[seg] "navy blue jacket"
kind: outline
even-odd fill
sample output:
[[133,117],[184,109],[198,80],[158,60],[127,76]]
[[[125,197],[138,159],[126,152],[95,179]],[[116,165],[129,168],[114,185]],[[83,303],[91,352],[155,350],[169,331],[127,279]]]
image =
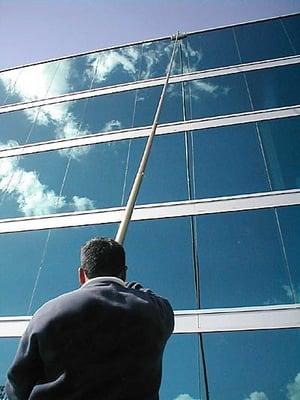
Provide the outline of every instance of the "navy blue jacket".
[[9,371],[6,386],[7,396],[11,400],[157,400],[161,379],[163,349],[174,327],[174,317],[172,309],[168,301],[135,283],[129,284],[125,287],[118,283],[109,281],[96,281],[90,281],[81,288],[61,296],[47,303],[36,312],[29,324],[22,338],[13,364]]

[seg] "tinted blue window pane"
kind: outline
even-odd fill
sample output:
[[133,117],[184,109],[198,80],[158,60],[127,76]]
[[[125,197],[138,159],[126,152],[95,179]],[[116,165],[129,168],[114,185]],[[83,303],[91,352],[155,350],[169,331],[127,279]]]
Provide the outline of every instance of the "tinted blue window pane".
[[[77,269],[80,262],[79,256],[80,246],[92,237],[101,236],[115,237],[118,225],[102,225],[96,226],[59,229],[49,231],[40,231],[0,235],[1,257],[6,260],[0,271],[0,276],[3,286],[0,295],[0,315],[29,315],[48,300],[65,292],[78,288]],[[134,222],[130,225],[125,245],[127,256],[128,273],[127,280],[141,282],[143,285],[168,298],[175,309],[183,309],[196,308],[194,281],[194,274],[191,261],[190,226],[188,218],[173,219],[139,222]],[[33,289],[38,276],[36,290]]]
[[[168,39],[103,51],[96,52],[85,55],[20,68],[0,73],[0,105],[30,101],[95,88],[114,85],[142,79],[147,79],[165,75],[170,61],[174,43]],[[179,49],[175,56],[172,73],[181,73]],[[198,57],[192,49],[188,47],[186,55],[193,64]]]
[[7,371],[11,364],[14,358],[15,352],[16,352],[19,340],[18,338],[0,338],[0,399],[2,399],[1,395],[3,395],[4,391],[2,387],[5,383],[6,379],[6,375]]
[[127,250],[128,258],[129,274],[128,279],[141,281],[146,285],[153,288],[156,292],[169,299],[174,309],[186,309],[197,308],[195,298],[194,273],[192,266],[192,255],[190,229],[190,222],[189,218],[179,218],[175,219],[169,219],[139,222],[134,222],[130,225],[126,239],[125,246]]
[[[157,77],[165,76],[167,72],[171,58],[174,46],[175,41],[171,41],[170,39],[165,39],[167,40],[163,40],[146,43],[143,44],[143,49],[142,60],[140,66],[140,79],[147,79]],[[173,63],[172,74],[180,73],[180,56],[178,46],[177,47]]]
[[198,350],[197,335],[186,335],[173,335],[170,339],[167,345],[164,356],[162,385],[160,391],[160,400],[190,400],[203,398],[199,392],[199,385],[200,375],[198,357]]
[[300,50],[300,34],[299,36],[300,28],[300,14],[297,15],[284,18],[281,19],[281,20],[285,28],[293,46],[296,52],[296,54],[299,54]]
[[234,400],[269,400],[296,399],[299,394],[299,384],[300,370],[299,366],[300,352],[300,329],[281,329],[275,330],[244,332],[216,333],[204,335],[209,386],[211,398],[215,400],[229,399]]
[[[28,143],[38,142],[56,139],[64,139],[97,133],[140,126],[152,125],[155,113],[161,93],[163,87],[156,87],[147,89],[100,96],[30,109],[0,115],[0,134],[2,145],[7,145],[10,140],[15,141],[14,145]],[[167,93],[160,118],[159,123],[175,121],[182,119],[181,85],[172,85]]]
[[[0,235],[1,256],[6,260],[0,271],[0,277],[3,284],[0,294],[0,315],[29,315],[49,299],[78,287],[77,270],[80,263],[79,254],[80,246],[92,237],[99,236],[115,237],[116,227],[112,225],[84,227],[56,230],[52,230],[48,240],[48,231],[40,231]],[[39,268],[41,268],[40,274],[31,306],[31,299]]]
[[185,61],[188,63],[188,70],[190,71],[201,70],[218,67],[237,64],[240,62],[239,59],[232,28],[224,29],[189,35],[184,41],[184,49],[186,57]]
[[[1,104],[5,104],[30,101],[98,87],[114,85],[139,79],[141,75],[142,55],[142,45],[138,45],[97,52],[56,61],[39,64],[4,72],[0,74],[0,96]],[[146,61],[144,67],[150,78],[157,65],[160,58],[160,53],[155,52],[148,56],[144,55]]]
[[214,128],[193,133],[195,173],[195,197],[200,198],[260,192],[270,190],[265,170],[263,159],[258,140],[256,128],[254,124],[242,124],[244,125],[231,126],[220,128]]
[[[144,149],[146,139],[137,139],[133,141],[121,141],[91,146],[87,146],[53,152],[47,152],[30,155],[19,158],[15,157],[0,159],[0,218],[41,215],[64,212],[119,206],[127,201]],[[182,200],[187,198],[185,167],[185,155],[184,138],[181,133],[173,136],[156,137],[153,146],[138,199],[138,203],[145,203]]]
[[197,217],[201,287],[202,307],[207,308],[248,306],[291,303],[292,301],[288,291],[290,287],[289,276],[280,239],[275,213],[273,209],[245,211],[204,216]]
[[6,104],[31,101],[47,97],[57,96],[67,91],[69,85],[68,80],[70,62],[67,60],[60,60],[62,61],[57,61],[30,66],[7,71],[0,73],[0,93],[3,92],[0,98],[1,104]]
[[[187,183],[185,167],[185,147],[183,134],[176,134],[178,135],[157,136],[154,140],[149,159],[137,201],[138,204],[142,204],[169,201],[182,200],[187,199]],[[142,140],[134,140],[131,145],[130,150],[128,168],[128,172],[126,180],[125,193],[125,198],[127,201],[133,182],[134,178],[138,169],[141,157],[144,150],[146,139]]]
[[299,104],[300,100],[300,65],[293,65],[293,66],[273,68],[257,71],[252,71],[245,74],[247,78],[254,107],[255,110],[277,107],[293,105]]
[[101,132],[105,132],[122,128],[127,128],[132,126],[132,122],[135,98],[133,92],[128,92],[106,96],[102,96],[57,104],[13,112],[7,114],[0,115],[0,136],[4,144],[4,140],[17,140],[19,144],[38,142],[56,139],[68,138],[86,135]]
[[[154,87],[153,88],[141,89],[137,91],[137,97],[135,98],[134,127],[152,125],[162,91],[162,86]],[[159,123],[166,123],[181,120],[183,119],[182,104],[182,93],[181,84],[175,84],[168,87],[166,93],[163,103],[159,119]]]
[[300,206],[295,206],[291,207],[284,207],[278,208],[278,215],[282,230],[283,238],[284,243],[287,254],[287,259],[290,271],[292,283],[293,283],[292,291],[290,287],[286,287],[286,292],[288,296],[291,300],[296,300],[299,304],[300,300],[300,271],[299,267],[300,261],[300,248],[299,244],[300,232]]
[[283,28],[279,19],[255,23],[238,26],[234,28],[236,35],[242,62],[248,62],[282,57],[292,55],[294,55],[294,53],[287,36]]
[[273,190],[291,189],[300,188],[300,117],[259,122],[259,128],[267,163],[272,186]]
[[187,99],[191,98],[192,118],[198,118],[242,112],[251,110],[249,98],[243,76],[241,73],[232,75],[196,80],[189,83],[191,89],[187,91]]

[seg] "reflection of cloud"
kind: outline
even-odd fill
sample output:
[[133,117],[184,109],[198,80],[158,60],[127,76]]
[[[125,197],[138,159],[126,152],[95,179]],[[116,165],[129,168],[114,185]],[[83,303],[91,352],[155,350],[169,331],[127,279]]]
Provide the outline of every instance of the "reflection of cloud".
[[288,395],[288,400],[300,400],[300,371],[296,376],[293,383],[288,383],[287,387]]
[[[0,159],[0,192],[6,192],[16,199],[20,211],[26,216],[41,215],[50,214],[69,205],[72,208],[76,210],[83,210],[95,207],[93,201],[85,197],[81,198],[77,196],[73,197],[72,201],[68,203],[65,197],[57,194],[40,181],[37,171],[27,171],[19,167],[19,157],[15,157],[13,158],[6,158]],[[18,144],[15,142],[11,141],[6,145],[0,144],[0,148],[12,147]]]
[[181,394],[177,397],[175,397],[177,398],[173,400],[198,400],[193,398],[188,394]]
[[[126,72],[134,79],[145,79],[151,76],[157,76],[156,70],[161,71],[160,66],[162,59],[167,66],[173,47],[173,43],[158,42],[154,43],[147,43],[141,46],[132,46],[91,54],[85,57],[86,67],[85,73],[77,74],[74,61],[70,59],[35,65],[5,72],[0,75],[0,80],[8,94],[15,95],[23,102],[27,102],[72,92],[72,83],[76,79],[87,80],[91,83],[107,81],[108,85],[110,77],[113,72],[122,70]],[[57,138],[70,138],[90,134],[87,128],[81,130],[81,124],[72,110],[73,102],[63,102],[57,104],[35,108],[24,109],[24,113],[33,124],[46,126],[52,124]],[[200,51],[192,49],[190,45],[182,43],[183,55],[190,60],[190,70],[196,69],[192,66],[201,59],[202,55]],[[86,148],[81,151],[74,149],[59,153],[76,158],[86,153]],[[118,125],[110,125],[108,121],[106,130],[119,129]],[[173,73],[179,73],[179,64],[174,66]],[[179,59],[177,51],[176,63]],[[137,100],[142,101],[142,96]]]
[[212,83],[208,81],[200,80],[194,80],[196,81],[192,81],[192,86],[194,87],[194,91],[192,88],[192,96],[199,99],[199,94],[198,96],[197,91],[201,92],[205,92],[214,96],[217,97],[220,95],[226,95],[230,92],[230,88],[228,87],[222,87],[218,85]]
[[[5,74],[0,74],[0,79],[9,92],[19,96],[21,101],[27,102],[48,97],[52,97],[69,92],[70,87],[68,81],[70,73],[70,62],[64,61],[57,63],[47,63],[26,67],[21,70],[15,70],[9,71]],[[34,108],[24,110],[29,119],[45,126],[49,121],[49,118],[56,120],[62,119],[67,110],[66,103],[62,103],[55,106],[40,107],[38,110]]]
[[195,71],[200,68],[199,67],[199,63],[203,57],[202,50],[200,49],[195,50],[191,47],[190,43],[185,44],[184,42],[182,45],[182,50],[185,57],[189,61],[188,66],[189,64],[189,70],[184,64],[183,73]]
[[70,71],[70,63],[62,61],[54,63],[46,63],[27,67],[20,69],[11,70],[1,74],[0,79],[7,89],[12,91],[19,96],[24,101],[31,101],[43,98],[47,95],[49,97],[56,96],[69,91],[68,79]]
[[117,120],[112,120],[108,122],[107,122],[102,130],[105,132],[109,132],[109,131],[121,129],[121,122]]
[[[66,117],[65,122],[57,126],[55,130],[57,138],[66,139],[87,135],[90,134],[88,130],[81,129],[80,123],[76,121],[70,112]],[[70,157],[78,160],[81,156],[85,155],[89,152],[90,148],[89,146],[82,146],[80,147],[76,147],[68,149],[59,150],[59,155],[66,157]]]
[[73,206],[75,211],[78,211],[91,209],[95,208],[94,202],[88,198],[87,197],[83,197],[73,196],[71,205],[72,204]]
[[264,392],[260,392],[254,391],[256,392],[252,392],[247,399],[244,400],[268,400],[268,398]]
[[87,74],[89,78],[93,79],[97,82],[105,81],[108,77],[115,69],[120,67],[130,75],[134,77],[137,71],[136,65],[139,57],[139,53],[136,47],[129,47],[115,50],[106,51],[95,54],[90,54],[87,58],[89,64],[92,68],[87,70]]
[[[290,285],[283,285],[282,287],[284,290],[286,294],[286,295],[290,300],[294,301],[294,298]],[[295,290],[295,294],[296,300],[297,302],[299,298],[300,300],[300,286],[297,286],[299,287]]]
[[[293,382],[287,384],[287,394],[286,399],[289,400],[300,400],[300,373],[299,371]],[[269,400],[268,396],[263,392],[259,392],[255,391],[250,394],[245,400]],[[179,399],[182,400],[184,399]]]

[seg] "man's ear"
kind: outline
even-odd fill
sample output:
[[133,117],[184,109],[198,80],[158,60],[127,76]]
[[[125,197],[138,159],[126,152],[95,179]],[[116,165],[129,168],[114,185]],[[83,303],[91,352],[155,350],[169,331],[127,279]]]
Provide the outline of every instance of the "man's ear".
[[88,278],[83,268],[79,266],[78,273],[79,284],[82,285],[87,281],[88,281]]

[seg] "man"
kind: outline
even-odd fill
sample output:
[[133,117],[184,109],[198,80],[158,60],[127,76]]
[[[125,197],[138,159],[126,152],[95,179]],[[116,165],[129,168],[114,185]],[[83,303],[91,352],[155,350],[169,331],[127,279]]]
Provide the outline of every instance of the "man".
[[9,371],[6,386],[7,395],[10,400],[151,400],[157,400],[161,379],[163,349],[174,327],[174,318],[172,308],[167,301],[137,283],[125,283],[126,276],[125,253],[123,247],[112,239],[102,238],[95,238],[85,244],[81,250],[81,265],[79,272],[80,289],[70,292],[48,302],[36,312],[22,338],[13,364]]

